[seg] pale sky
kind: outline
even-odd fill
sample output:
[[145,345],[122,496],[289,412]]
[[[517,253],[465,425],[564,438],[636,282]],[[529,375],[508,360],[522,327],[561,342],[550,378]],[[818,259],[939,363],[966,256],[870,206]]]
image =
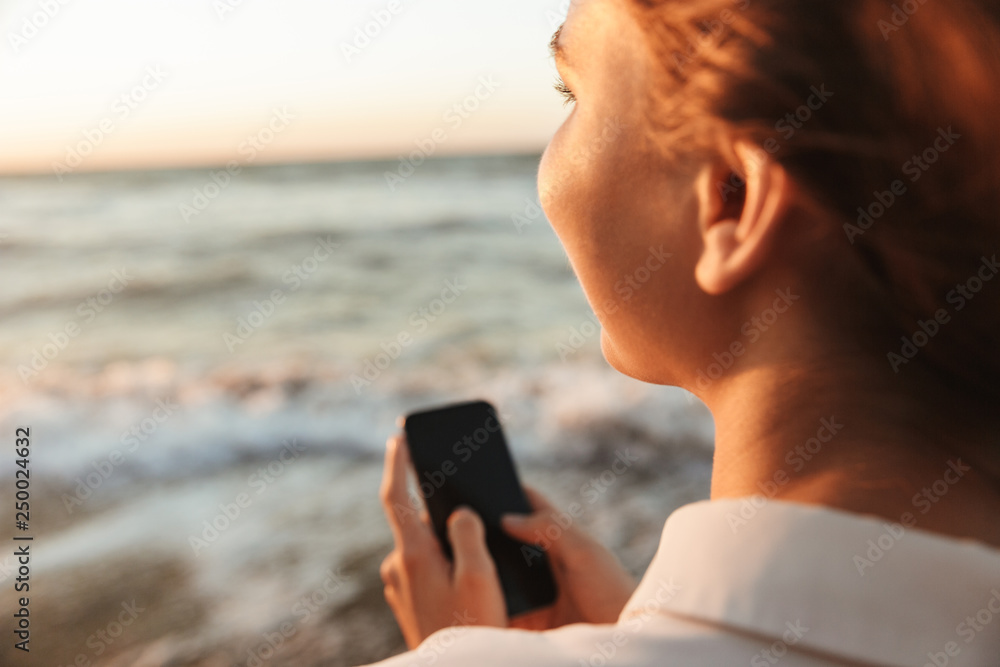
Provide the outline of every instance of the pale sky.
[[[440,129],[434,152],[516,152],[541,149],[568,111],[552,88],[555,72],[547,51],[548,40],[567,12],[568,0],[500,0],[490,3],[459,0],[0,0],[0,173],[54,172],[57,162],[77,170],[247,162],[249,136],[258,138],[253,163],[395,156],[407,153]],[[366,45],[356,34],[367,26],[371,36]],[[448,111],[463,102],[473,111]]]

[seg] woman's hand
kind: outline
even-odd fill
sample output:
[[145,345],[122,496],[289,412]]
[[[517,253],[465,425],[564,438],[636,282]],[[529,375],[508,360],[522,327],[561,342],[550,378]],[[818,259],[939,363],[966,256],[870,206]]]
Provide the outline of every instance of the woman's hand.
[[510,621],[510,626],[533,630],[545,630],[576,622],[595,623],[614,623],[637,586],[635,581],[611,552],[576,526],[570,516],[567,527],[556,521],[557,511],[545,497],[530,487],[525,488],[535,512],[530,515],[505,515],[502,520],[503,529],[514,538],[526,543],[544,545],[552,567],[558,590],[556,601],[552,606],[520,615]]
[[389,439],[380,496],[395,540],[395,548],[384,560],[380,569],[386,599],[394,613],[408,646],[412,649],[437,630],[457,624],[506,627],[507,621],[504,598],[494,564],[485,544],[485,528],[477,514],[466,508],[457,508],[448,520],[448,533],[455,561],[450,562],[441,549],[425,511],[418,517],[411,505],[406,483],[409,464],[408,451],[401,435]]
[[556,520],[557,510],[536,490],[525,488],[535,512],[528,516],[505,515],[502,526],[509,535],[525,543],[545,545],[559,592],[554,605],[507,619],[504,597],[492,558],[486,548],[484,524],[475,512],[461,507],[449,517],[448,528],[454,559],[451,563],[442,551],[425,510],[418,517],[410,502],[406,481],[410,463],[403,435],[389,439],[380,494],[395,541],[395,549],[384,559],[380,571],[385,587],[385,596],[411,650],[436,631],[457,624],[544,630],[576,622],[614,623],[637,585],[613,554],[572,523],[564,528]]

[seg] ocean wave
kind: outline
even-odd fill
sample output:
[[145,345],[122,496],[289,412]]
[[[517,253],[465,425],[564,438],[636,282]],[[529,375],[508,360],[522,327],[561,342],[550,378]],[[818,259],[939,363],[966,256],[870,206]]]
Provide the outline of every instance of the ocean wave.
[[[273,460],[289,442],[300,443],[308,457],[378,458],[399,414],[431,405],[477,397],[492,401],[501,413],[515,454],[532,465],[597,466],[619,447],[630,446],[650,460],[664,457],[663,451],[674,448],[668,459],[684,449],[710,450],[713,436],[712,420],[703,406],[682,390],[643,384],[618,374],[601,363],[552,364],[524,370],[485,368],[474,362],[410,369],[378,379],[357,392],[357,368],[296,362],[203,369],[183,367],[169,360],[153,358],[137,362],[117,362],[91,373],[63,368],[44,373],[30,390],[9,374],[0,383],[0,428],[36,423],[44,430],[36,437],[44,443],[35,462],[37,473],[70,481],[107,467],[104,462],[120,459],[114,466],[118,480],[188,478],[254,462]],[[0,471],[12,465],[2,460]]]

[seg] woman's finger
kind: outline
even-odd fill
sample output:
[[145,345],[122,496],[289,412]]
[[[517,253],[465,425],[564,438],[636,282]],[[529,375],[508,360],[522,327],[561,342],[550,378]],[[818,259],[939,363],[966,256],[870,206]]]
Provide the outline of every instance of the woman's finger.
[[544,608],[538,609],[521,614],[509,620],[509,627],[519,629],[537,631],[542,631],[553,628],[553,615],[554,607],[551,605]]
[[422,544],[430,535],[428,528],[419,518],[419,514],[411,505],[407,487],[407,477],[410,463],[405,441],[402,435],[396,435],[388,439],[380,496],[387,519],[397,545],[401,546],[405,544],[410,547]]
[[555,508],[546,496],[533,487],[528,485],[523,485],[523,488],[527,497],[535,512],[543,511],[555,511]]
[[[501,516],[501,526],[507,534],[522,542],[529,544],[541,544],[550,543],[560,536],[562,531],[555,523],[547,512],[526,515],[510,514]],[[552,530],[550,526],[556,526]]]
[[494,562],[488,550],[485,539],[485,528],[479,516],[468,507],[460,507],[455,510],[449,518],[447,526],[454,557],[454,576],[456,581],[499,585]]
[[398,585],[399,576],[397,560],[397,552],[395,551],[389,553],[382,562],[379,571],[382,582],[387,586],[394,586]]
[[574,525],[575,519],[565,513],[560,514],[548,501],[545,497],[533,489],[525,488],[526,492],[537,510],[531,514],[506,514],[501,517],[501,526],[506,533],[517,540],[528,544],[543,545],[547,551],[559,552],[561,549],[578,545],[581,534]]

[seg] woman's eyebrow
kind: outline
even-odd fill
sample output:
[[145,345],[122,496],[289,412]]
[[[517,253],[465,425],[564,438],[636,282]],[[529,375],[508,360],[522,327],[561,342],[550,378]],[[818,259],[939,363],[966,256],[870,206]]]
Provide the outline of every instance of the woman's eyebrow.
[[549,45],[549,50],[551,55],[555,60],[557,64],[564,65],[568,65],[565,52],[565,47],[560,40],[565,23],[562,23],[556,30],[552,36]]

